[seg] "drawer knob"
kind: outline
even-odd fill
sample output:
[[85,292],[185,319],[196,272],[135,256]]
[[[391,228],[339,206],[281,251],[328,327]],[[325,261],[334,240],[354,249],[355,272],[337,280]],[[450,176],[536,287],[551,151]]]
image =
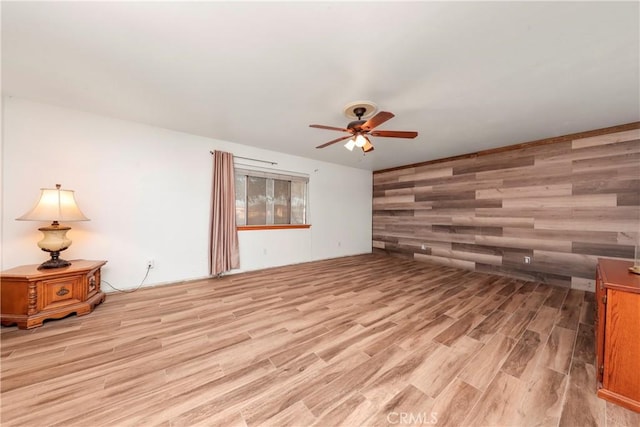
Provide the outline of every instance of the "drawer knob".
[[61,296],[63,296],[69,293],[69,290],[64,287],[63,287],[57,291],[56,294],[56,295]]

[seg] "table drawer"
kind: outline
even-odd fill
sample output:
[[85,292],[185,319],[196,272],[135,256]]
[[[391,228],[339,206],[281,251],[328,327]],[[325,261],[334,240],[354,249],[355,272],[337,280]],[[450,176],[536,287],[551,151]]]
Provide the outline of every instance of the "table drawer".
[[48,280],[42,282],[42,305],[41,309],[45,309],[51,306],[57,306],[75,303],[82,301],[82,277],[76,277],[52,279]]

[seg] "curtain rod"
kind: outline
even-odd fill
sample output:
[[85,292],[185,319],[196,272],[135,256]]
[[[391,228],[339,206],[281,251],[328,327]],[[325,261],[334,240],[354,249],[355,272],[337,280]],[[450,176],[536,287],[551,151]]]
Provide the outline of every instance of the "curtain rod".
[[[235,156],[234,154],[234,158],[237,158],[252,161],[260,162],[269,164],[273,165],[277,165],[278,163],[276,162],[268,161],[257,159],[244,157],[240,156]],[[215,153],[212,151],[209,153],[213,155]]]

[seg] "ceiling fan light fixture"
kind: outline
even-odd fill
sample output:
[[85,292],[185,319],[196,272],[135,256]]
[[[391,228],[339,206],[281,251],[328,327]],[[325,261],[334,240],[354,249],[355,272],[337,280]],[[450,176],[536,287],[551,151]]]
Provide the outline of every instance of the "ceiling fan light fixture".
[[353,138],[352,138],[347,141],[348,142],[344,145],[349,151],[353,151],[353,150],[356,145],[356,144]]
[[366,153],[373,150],[374,148],[374,147],[368,139],[367,139],[365,144],[362,148],[363,152]]
[[360,148],[364,147],[367,143],[368,144],[370,145],[370,141],[362,134],[358,134],[355,138],[355,145]]

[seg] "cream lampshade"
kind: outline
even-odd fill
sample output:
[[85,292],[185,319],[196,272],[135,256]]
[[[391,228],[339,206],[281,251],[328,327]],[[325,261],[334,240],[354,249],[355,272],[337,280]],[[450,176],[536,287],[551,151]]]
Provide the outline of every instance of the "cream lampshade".
[[62,190],[60,184],[56,184],[56,188],[52,189],[43,188],[38,202],[31,210],[16,220],[41,221],[53,221],[50,226],[38,228],[44,235],[43,239],[38,242],[38,245],[42,250],[50,253],[52,258],[37,267],[43,269],[65,267],[70,265],[70,262],[59,258],[60,252],[68,248],[72,242],[66,235],[67,231],[71,229],[69,226],[61,226],[59,222],[85,221],[89,220],[80,210],[76,203],[73,190]]

